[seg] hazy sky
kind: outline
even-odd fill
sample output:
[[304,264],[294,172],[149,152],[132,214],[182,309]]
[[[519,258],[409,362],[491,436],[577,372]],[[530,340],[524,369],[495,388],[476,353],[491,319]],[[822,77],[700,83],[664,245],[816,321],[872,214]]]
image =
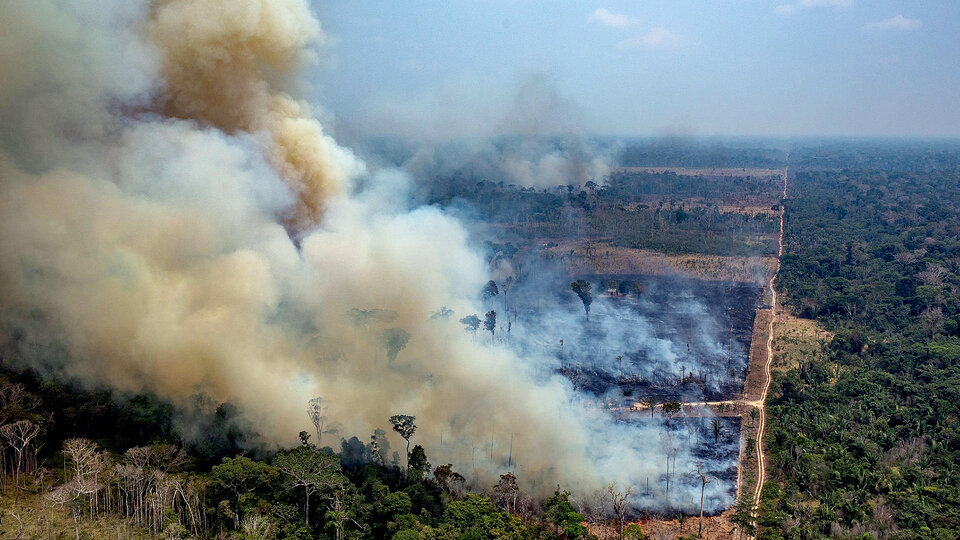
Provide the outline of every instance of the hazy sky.
[[509,132],[579,131],[592,134],[645,135],[767,135],[960,136],[960,1],[809,0],[729,1],[662,0],[589,2],[579,1],[489,0],[384,2],[379,0],[331,0],[314,4],[329,36],[320,63],[311,69],[312,94],[334,117],[341,134],[427,134],[441,137]]

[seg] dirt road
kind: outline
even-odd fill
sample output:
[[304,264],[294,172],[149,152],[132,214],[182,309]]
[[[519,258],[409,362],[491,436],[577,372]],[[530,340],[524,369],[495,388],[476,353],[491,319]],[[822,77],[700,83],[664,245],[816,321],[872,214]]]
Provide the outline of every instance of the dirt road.
[[[784,213],[784,200],[780,203],[779,222],[778,249],[776,268],[768,283],[771,299],[771,305],[772,315],[769,320],[766,347],[766,359],[764,367],[764,380],[762,393],[757,401],[749,404],[756,406],[759,411],[759,421],[756,442],[756,453],[758,461],[757,479],[753,495],[754,505],[752,514],[756,517],[766,473],[765,468],[765,456],[763,450],[763,440],[766,419],[765,402],[769,389],[771,377],[771,368],[773,353],[773,328],[777,315],[777,294],[774,284],[780,269],[780,263],[783,253]],[[788,183],[788,166],[783,169],[783,186],[782,199],[786,200]]]

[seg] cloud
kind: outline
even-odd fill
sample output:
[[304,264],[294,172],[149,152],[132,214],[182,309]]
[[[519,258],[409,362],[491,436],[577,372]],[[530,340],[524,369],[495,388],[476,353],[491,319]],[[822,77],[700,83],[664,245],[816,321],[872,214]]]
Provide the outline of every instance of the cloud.
[[632,25],[637,22],[637,18],[626,15],[612,12],[604,8],[599,8],[592,13],[588,19],[588,22],[596,22],[612,28],[624,28]]
[[653,48],[667,49],[678,47],[681,42],[680,37],[675,33],[665,28],[657,27],[650,30],[642,36],[628,39],[622,41],[616,46],[620,49]]
[[778,6],[774,9],[774,13],[785,16],[789,16],[793,15],[799,11],[821,7],[826,7],[843,8],[851,6],[854,0],[800,0],[790,4],[783,4]]
[[869,29],[903,31],[914,30],[920,28],[923,23],[917,19],[911,19],[898,14],[898,15],[876,22],[871,23],[866,25],[865,28]]

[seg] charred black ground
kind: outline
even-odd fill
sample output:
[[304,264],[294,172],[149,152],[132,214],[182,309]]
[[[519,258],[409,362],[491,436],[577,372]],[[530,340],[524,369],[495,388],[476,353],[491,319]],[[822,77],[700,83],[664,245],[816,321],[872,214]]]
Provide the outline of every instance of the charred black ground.
[[510,331],[504,339],[517,345],[525,353],[547,352],[560,360],[558,369],[574,383],[577,389],[594,396],[606,396],[619,405],[628,406],[646,397],[657,403],[668,401],[716,401],[737,399],[742,391],[755,314],[762,287],[750,284],[661,276],[635,275],[591,275],[579,277],[591,285],[592,300],[589,319],[580,299],[569,289],[572,279],[558,278],[551,280],[549,286],[522,283],[509,293],[507,302]]

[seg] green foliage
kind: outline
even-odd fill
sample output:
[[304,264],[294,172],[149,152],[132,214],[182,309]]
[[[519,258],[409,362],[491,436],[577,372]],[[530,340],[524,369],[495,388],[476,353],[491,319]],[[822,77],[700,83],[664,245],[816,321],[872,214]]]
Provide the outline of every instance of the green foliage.
[[960,342],[956,334],[960,317],[960,214],[960,176],[956,170],[908,171],[845,170],[841,171],[802,171],[792,178],[791,195],[786,202],[785,254],[778,282],[786,303],[798,314],[815,318],[835,334],[834,338],[774,380],[768,411],[768,444],[775,481],[765,485],[758,538],[863,537],[929,538],[956,537],[960,528]]
[[262,500],[274,489],[279,478],[279,471],[266,463],[255,461],[243,456],[233,458],[225,458],[221,464],[213,467],[210,473],[210,477],[213,484],[214,498],[220,501],[220,508],[223,515],[238,523],[241,518],[254,512]]
[[463,501],[454,501],[448,504],[445,511],[443,520],[445,524],[449,525],[461,530],[468,530],[477,527],[481,527],[485,517],[496,512],[496,510],[489,498],[479,495],[469,493]]
[[421,445],[415,445],[410,453],[407,473],[408,479],[412,482],[419,482],[423,480],[425,475],[430,469],[430,465],[425,452]]
[[630,523],[624,527],[624,538],[628,540],[643,540],[646,538],[639,524],[634,523]]
[[552,524],[564,535],[569,538],[580,538],[586,536],[587,530],[584,524],[584,517],[580,514],[576,512],[569,500],[570,492],[557,490],[552,496],[545,500],[544,505],[544,516],[547,521]]

